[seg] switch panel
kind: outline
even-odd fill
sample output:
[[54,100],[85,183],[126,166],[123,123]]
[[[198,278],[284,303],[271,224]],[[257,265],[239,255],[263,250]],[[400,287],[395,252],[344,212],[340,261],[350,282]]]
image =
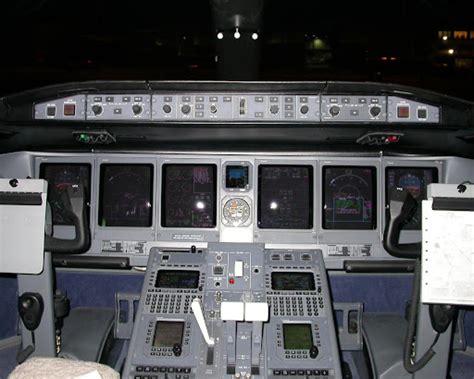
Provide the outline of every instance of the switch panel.
[[34,105],[34,119],[69,120],[85,120],[85,114],[86,98],[84,94],[60,99],[58,99]]
[[399,97],[389,96],[388,99],[388,122],[405,123],[423,122],[426,123],[440,123],[440,108],[414,101],[405,99]]
[[322,121],[335,122],[386,122],[387,115],[386,110],[386,96],[349,96],[323,95],[321,98],[321,117]]

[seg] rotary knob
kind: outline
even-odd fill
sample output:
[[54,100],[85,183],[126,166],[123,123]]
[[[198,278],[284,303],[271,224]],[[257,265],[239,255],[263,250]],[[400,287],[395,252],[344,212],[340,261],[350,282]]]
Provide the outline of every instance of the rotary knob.
[[381,111],[381,107],[379,106],[375,106],[371,107],[369,111],[371,116],[374,117],[376,117],[380,115]]
[[132,113],[133,111],[134,115],[138,115],[142,113],[143,109],[141,105],[135,104],[132,107]]
[[335,117],[339,115],[340,111],[340,107],[336,105],[334,105],[330,107],[329,112],[332,117]]
[[181,109],[182,113],[186,115],[190,113],[191,112],[191,108],[190,105],[186,104],[181,107]]
[[91,109],[92,109],[92,111],[96,116],[102,113],[103,109],[102,106],[101,106],[97,104],[94,105],[93,105]]
[[306,105],[302,105],[304,106],[301,106],[300,111],[300,113],[305,115],[306,114],[308,113],[309,109],[310,108]]
[[272,105],[270,107],[270,113],[275,115],[276,114],[279,112],[279,106],[276,104]]
[[162,107],[164,113],[169,114],[172,110],[171,106],[167,104],[163,105],[163,109]]
[[210,112],[213,114],[217,113],[218,108],[217,107],[215,104],[211,104],[210,108]]

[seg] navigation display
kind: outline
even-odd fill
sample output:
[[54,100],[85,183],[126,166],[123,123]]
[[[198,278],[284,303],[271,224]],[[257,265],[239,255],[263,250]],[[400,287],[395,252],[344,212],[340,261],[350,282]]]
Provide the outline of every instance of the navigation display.
[[216,165],[210,164],[164,164],[163,171],[162,218],[161,223],[163,227],[206,228],[212,228],[216,226]]
[[304,273],[298,272],[272,272],[271,277],[272,289],[278,291],[315,291],[314,274],[309,272]]
[[313,166],[267,165],[260,165],[258,169],[258,226],[262,229],[311,229],[313,226]]
[[47,197],[48,201],[51,205],[53,225],[73,225],[72,220],[65,208],[63,199],[63,195],[70,186],[81,184],[84,186],[84,192],[89,202],[90,197],[90,188],[91,164],[74,164],[52,163],[40,164],[40,178],[45,179],[48,183],[48,193]]
[[312,335],[311,324],[283,324],[284,349],[291,350],[301,350],[305,349],[308,350],[313,347],[313,339]]
[[184,322],[174,321],[157,321],[156,323],[154,336],[153,341],[153,347],[162,348],[171,348],[177,345],[182,345],[183,334],[184,330]]
[[249,186],[249,166],[237,165],[228,165],[225,169],[225,173],[226,177],[225,186],[228,189],[247,189]]
[[159,270],[157,274],[155,285],[156,288],[167,288],[190,289],[194,289],[198,287],[199,283],[200,271],[176,270]]
[[153,165],[149,164],[102,164],[100,171],[100,188],[99,211],[98,222],[100,226],[107,227],[148,227],[152,226],[153,178]]
[[421,201],[426,199],[427,186],[432,183],[438,183],[438,172],[437,168],[409,167],[390,167],[386,169],[386,206],[388,207],[392,190],[398,187],[408,190],[418,203],[417,209],[411,219],[407,221],[403,227],[406,230],[421,230]]
[[352,229],[356,230],[375,229],[376,225],[376,193],[375,186],[376,182],[375,167],[347,166],[327,166],[323,168],[323,178],[324,184],[323,191],[323,228],[328,229]]

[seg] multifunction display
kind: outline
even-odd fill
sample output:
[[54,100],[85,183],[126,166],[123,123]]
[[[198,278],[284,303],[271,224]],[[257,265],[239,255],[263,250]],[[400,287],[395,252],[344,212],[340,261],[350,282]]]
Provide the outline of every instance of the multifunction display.
[[163,171],[162,218],[161,223],[163,227],[206,228],[212,228],[216,226],[216,166],[209,164],[164,164]]
[[288,350],[301,350],[305,349],[310,350],[313,346],[313,339],[311,327],[311,324],[307,323],[299,324],[292,324],[284,323],[283,328],[284,348]]
[[51,205],[52,215],[52,220],[54,225],[73,225],[73,222],[64,204],[63,195],[67,188],[76,185],[80,184],[84,186],[84,191],[88,201],[90,198],[90,184],[91,168],[90,164],[73,164],[49,163],[40,165],[40,177],[44,179],[48,182],[48,201]]
[[199,283],[200,271],[180,270],[159,270],[157,274],[155,285],[156,288],[163,288],[186,289],[193,289],[198,288]]
[[157,321],[153,340],[153,347],[160,348],[172,348],[176,345],[181,346],[183,337],[184,327],[184,322],[166,321]]
[[353,229],[358,230],[375,229],[376,225],[376,212],[375,167],[345,166],[327,166],[323,168],[323,227],[326,229]]
[[281,165],[260,165],[258,169],[258,226],[262,229],[311,229],[313,226],[313,166]]
[[153,165],[149,164],[101,164],[100,174],[99,225],[105,227],[148,227],[152,226],[153,180]]
[[386,200],[387,206],[391,198],[391,194],[393,189],[400,187],[410,192],[418,203],[417,209],[410,220],[406,222],[403,229],[410,230],[417,230],[421,229],[421,201],[426,199],[426,191],[429,184],[438,182],[438,172],[436,168],[410,167],[390,167],[386,169]]
[[315,289],[314,275],[310,272],[272,272],[271,276],[272,290],[279,291],[314,291]]

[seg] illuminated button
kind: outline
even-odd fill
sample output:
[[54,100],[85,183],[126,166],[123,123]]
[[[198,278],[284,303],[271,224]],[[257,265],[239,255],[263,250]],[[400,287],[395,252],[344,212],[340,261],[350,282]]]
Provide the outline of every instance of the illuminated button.
[[71,103],[66,103],[63,108],[65,117],[66,116],[74,116],[76,112],[76,105]]
[[110,97],[106,97],[106,102],[114,102],[114,97],[112,96],[108,96]]
[[409,118],[410,116],[410,110],[409,106],[408,106],[402,105],[404,106],[398,106],[397,109],[397,117],[400,118]]
[[234,268],[234,276],[237,277],[242,277],[243,275],[243,261],[235,261]]
[[49,106],[46,108],[46,112],[47,116],[53,116],[53,118],[56,114],[56,107],[54,106]]

